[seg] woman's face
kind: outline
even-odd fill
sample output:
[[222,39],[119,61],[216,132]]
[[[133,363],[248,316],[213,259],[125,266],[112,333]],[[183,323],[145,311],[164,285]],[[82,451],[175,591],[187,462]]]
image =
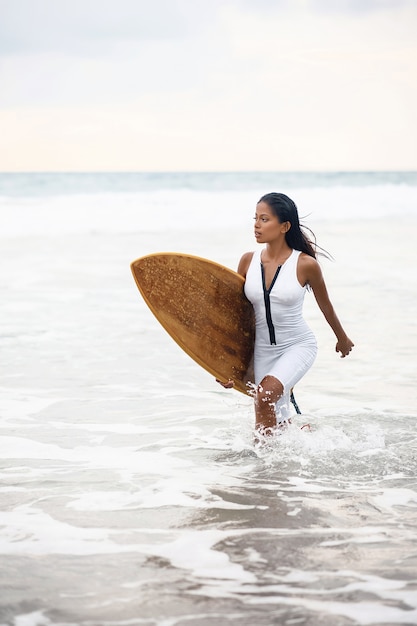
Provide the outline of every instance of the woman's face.
[[269,205],[262,201],[257,204],[255,216],[254,220],[255,220],[254,230],[255,238],[258,243],[267,243],[283,237],[288,230],[288,222],[281,223]]

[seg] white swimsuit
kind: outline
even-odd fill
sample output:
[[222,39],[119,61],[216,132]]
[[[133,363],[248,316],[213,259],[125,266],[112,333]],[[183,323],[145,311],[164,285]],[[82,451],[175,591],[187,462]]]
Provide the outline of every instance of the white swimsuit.
[[254,254],[246,276],[245,287],[245,294],[254,307],[256,327],[254,357],[255,382],[257,386],[266,375],[274,376],[283,384],[284,392],[276,406],[278,418],[287,418],[289,414],[289,395],[292,387],[303,377],[313,364],[317,353],[317,343],[314,335],[305,321],[302,314],[303,304],[306,288],[301,286],[297,277],[297,264],[301,251],[293,250],[290,256],[278,270],[268,290],[266,288],[261,260],[261,250],[257,250]]

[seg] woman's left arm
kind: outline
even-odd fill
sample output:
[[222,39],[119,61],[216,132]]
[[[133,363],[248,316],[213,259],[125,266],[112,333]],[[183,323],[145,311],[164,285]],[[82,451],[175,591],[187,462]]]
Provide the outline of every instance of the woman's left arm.
[[327,289],[320,266],[316,260],[303,254],[301,272],[303,279],[303,284],[309,284],[314,294],[319,307],[328,323],[337,337],[336,352],[340,352],[342,358],[346,357],[351,351],[355,344],[349,338],[344,330],[340,321],[337,316],[328,294]]

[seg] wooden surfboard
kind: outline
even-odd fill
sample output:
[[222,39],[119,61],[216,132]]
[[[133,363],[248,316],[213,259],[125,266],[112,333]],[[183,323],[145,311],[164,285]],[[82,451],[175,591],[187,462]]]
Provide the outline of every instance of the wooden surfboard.
[[243,393],[251,392],[247,384],[254,381],[253,370],[254,320],[252,306],[243,293],[244,279],[237,273],[219,264],[199,257],[177,253],[158,253],[142,257],[132,262],[131,269],[138,288],[146,303],[163,327],[183,350],[208,372],[223,382],[233,379],[235,388]]

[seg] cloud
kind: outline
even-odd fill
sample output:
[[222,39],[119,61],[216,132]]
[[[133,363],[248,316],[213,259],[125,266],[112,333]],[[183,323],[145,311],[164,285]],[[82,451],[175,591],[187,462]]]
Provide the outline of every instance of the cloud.
[[151,41],[171,41],[195,38],[216,28],[223,11],[232,11],[236,14],[260,16],[264,18],[290,15],[295,18],[316,15],[361,14],[390,10],[397,12],[403,8],[415,6],[414,0],[324,0],[122,0],[73,0],[69,1],[45,0],[0,0],[0,55],[28,54],[55,51],[84,56],[94,56],[107,53],[120,44],[138,44]]
[[105,50],[106,46],[122,41],[134,42],[183,38],[193,34],[197,30],[203,28],[212,11],[202,0],[152,0],[73,0],[69,2],[53,0],[0,0],[0,54],[13,54],[57,50],[87,54]]
[[[3,149],[0,158],[0,169],[30,169],[30,162],[38,169],[279,169],[374,168],[417,167],[415,113],[417,106],[417,44],[416,40],[417,8],[402,2],[362,2],[373,10],[356,10],[337,13],[322,11],[325,0],[270,0],[155,0],[146,4],[140,0],[58,2],[51,0],[0,0],[0,10],[10,9],[7,24],[0,19],[0,29],[9,33],[8,53],[0,61],[0,133]],[[36,17],[18,15],[23,6],[37,8]],[[347,4],[342,0],[335,3],[339,8]]]
[[414,0],[237,0],[237,5],[249,11],[256,13],[283,13],[287,12],[292,13],[301,13],[306,14],[325,13],[329,15],[344,14],[360,14],[369,13],[392,9],[397,10],[403,7],[413,7],[415,3]]
[[214,55],[207,46],[205,32],[214,27],[217,0],[207,3],[203,0],[157,0],[153,2],[141,0],[73,0],[66,2],[51,0],[0,0],[0,54],[2,58],[0,69],[0,108],[30,104],[31,107],[48,106],[77,106],[83,103],[99,106],[129,100],[150,92],[158,94],[191,87],[202,82],[207,64]]
[[414,3],[414,0],[337,0],[337,3],[333,0],[310,0],[309,4],[312,10],[322,13],[332,14],[337,13],[359,14],[377,12],[391,9],[396,10],[407,7],[413,7]]

